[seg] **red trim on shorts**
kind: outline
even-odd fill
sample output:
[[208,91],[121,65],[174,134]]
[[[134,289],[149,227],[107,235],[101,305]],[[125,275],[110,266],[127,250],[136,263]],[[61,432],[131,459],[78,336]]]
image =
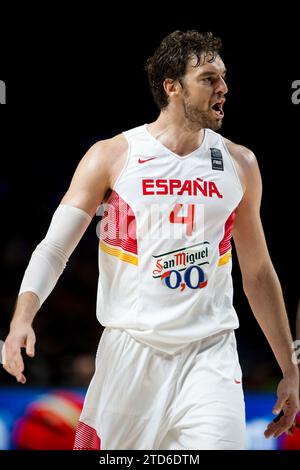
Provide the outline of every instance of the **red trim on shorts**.
[[80,421],[79,420],[77,427],[74,445],[73,450],[101,450],[101,441],[94,428]]

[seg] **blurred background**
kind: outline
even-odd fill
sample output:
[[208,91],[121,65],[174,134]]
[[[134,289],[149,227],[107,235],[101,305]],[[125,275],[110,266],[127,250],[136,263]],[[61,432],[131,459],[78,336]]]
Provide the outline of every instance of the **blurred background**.
[[[0,79],[6,83],[7,105],[0,107],[0,152],[1,160],[0,183],[1,227],[0,340],[5,340],[23,274],[33,250],[46,233],[53,213],[67,189],[78,162],[91,145],[101,139],[111,137],[122,131],[153,120],[158,113],[150,93],[144,68],[145,61],[164,37],[175,29],[211,31],[223,39],[223,58],[228,70],[228,93],[222,135],[252,149],[257,156],[263,179],[263,197],[261,214],[270,253],[281,282],[294,338],[297,304],[300,296],[298,267],[299,263],[299,136],[300,106],[292,103],[292,82],[300,78],[296,16],[292,12],[272,9],[272,21],[257,11],[235,9],[234,20],[226,21],[220,12],[194,6],[189,13],[179,12],[166,15],[153,7],[139,22],[132,19],[132,11],[127,7],[102,17],[95,11],[74,10],[67,17],[61,12],[47,10],[47,22],[43,13],[38,13],[40,20],[30,27],[25,21],[18,31],[18,41],[11,42],[17,26],[8,32],[1,31],[1,43],[11,47],[2,49]],[[69,448],[85,392],[94,370],[94,357],[102,329],[95,317],[97,279],[97,254],[96,217],[69,262],[54,291],[42,307],[34,323],[37,339],[35,359],[25,359],[28,382],[22,387],[1,369],[0,374],[0,448],[44,448],[46,441],[56,448]],[[235,289],[234,302],[240,321],[237,337],[247,406],[248,448],[256,449],[298,447],[299,436],[290,442],[263,439],[263,430],[270,419],[280,372],[269,346],[255,320],[243,293],[237,260],[234,254],[233,274]],[[27,4],[26,16],[32,14]]]

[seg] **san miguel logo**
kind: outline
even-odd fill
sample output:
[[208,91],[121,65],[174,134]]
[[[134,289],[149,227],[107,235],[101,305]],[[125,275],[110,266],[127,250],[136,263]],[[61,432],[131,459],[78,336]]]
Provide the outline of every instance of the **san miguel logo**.
[[157,195],[161,196],[166,195],[183,195],[196,196],[201,195],[204,197],[212,197],[223,198],[223,197],[214,181],[206,181],[200,178],[196,178],[195,180],[164,179],[159,179],[147,178],[142,180],[142,187],[143,195]]
[[209,252],[209,242],[205,241],[205,242],[158,255],[151,255],[154,259],[155,265],[152,274],[153,278],[160,278],[162,283],[167,287],[171,289],[180,289],[182,292],[185,288],[196,289],[203,288],[207,285],[208,281],[202,266],[209,264],[208,260]]

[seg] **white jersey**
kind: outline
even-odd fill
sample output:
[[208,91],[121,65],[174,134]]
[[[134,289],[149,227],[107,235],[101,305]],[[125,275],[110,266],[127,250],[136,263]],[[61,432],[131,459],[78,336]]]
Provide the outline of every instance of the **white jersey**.
[[234,212],[241,199],[243,192],[234,164],[221,135],[205,128],[204,139],[200,147],[188,155],[182,157],[175,154],[153,137],[144,125],[123,133],[128,141],[128,154],[126,163],[107,201],[102,204],[103,214],[101,224],[99,250],[99,279],[97,303],[97,317],[102,325],[125,330],[137,340],[172,355],[191,342],[238,327],[238,319],[232,303],[233,291],[231,273],[231,230],[234,218]]

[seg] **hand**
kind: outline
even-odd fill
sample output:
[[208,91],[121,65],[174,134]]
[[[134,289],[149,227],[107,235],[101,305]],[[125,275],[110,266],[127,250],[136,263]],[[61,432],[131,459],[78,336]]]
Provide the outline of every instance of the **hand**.
[[26,354],[30,357],[34,357],[35,351],[34,347],[36,339],[34,331],[30,324],[24,323],[17,323],[12,326],[3,346],[2,353],[2,360],[4,369],[13,376],[15,376],[17,381],[23,384],[27,381],[23,373],[24,369],[24,364],[21,352],[22,347],[26,348]]
[[277,389],[277,401],[273,409],[273,414],[280,415],[278,420],[275,418],[267,427],[264,433],[266,438],[273,436],[277,438],[284,432],[290,433],[295,423],[295,418],[299,408],[299,391],[298,378],[293,376],[285,376],[280,382]]

